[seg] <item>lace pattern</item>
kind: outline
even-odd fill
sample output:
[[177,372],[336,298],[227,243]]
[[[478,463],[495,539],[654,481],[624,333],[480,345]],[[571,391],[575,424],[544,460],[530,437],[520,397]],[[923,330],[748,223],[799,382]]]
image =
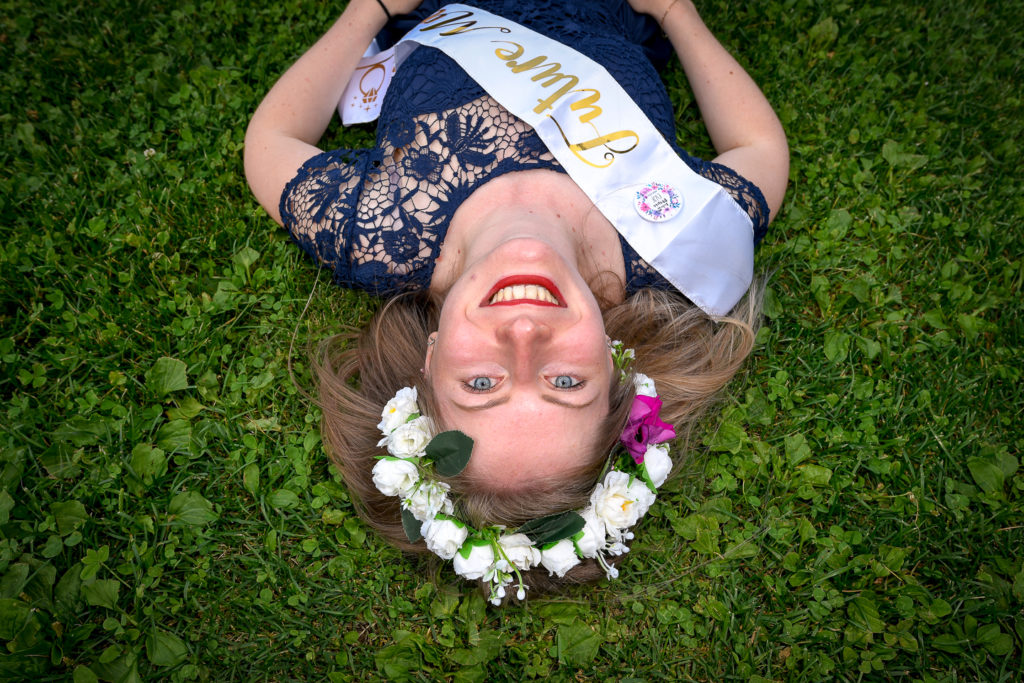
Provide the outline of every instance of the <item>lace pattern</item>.
[[[487,95],[454,61],[435,49],[420,47],[401,66],[384,100],[375,149],[329,151],[307,161],[282,193],[281,215],[294,240],[311,256],[334,272],[336,283],[384,296],[429,287],[435,261],[455,210],[477,187],[504,173],[542,168],[564,172],[533,130]],[[539,8],[530,21],[516,15],[533,2],[514,3],[513,12],[501,1],[473,3],[483,8],[507,16],[557,38],[602,63],[617,78],[668,140],[675,139],[671,104],[659,78],[639,45],[630,42],[619,16],[623,3],[568,4],[567,11],[553,18]],[[767,226],[768,209],[759,190],[730,169],[692,157],[677,147],[679,155],[694,171],[723,186],[754,221],[756,242],[760,240]],[[620,237],[626,268],[628,293],[644,287],[672,288]]]

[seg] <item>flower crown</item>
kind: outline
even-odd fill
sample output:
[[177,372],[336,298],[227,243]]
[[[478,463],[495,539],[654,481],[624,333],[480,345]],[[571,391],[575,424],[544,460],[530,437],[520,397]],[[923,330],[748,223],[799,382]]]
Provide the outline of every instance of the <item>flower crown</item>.
[[[403,527],[410,542],[424,540],[428,549],[443,559],[454,560],[454,572],[467,579],[482,579],[490,583],[490,602],[500,604],[510,584],[518,580],[517,598],[525,599],[525,588],[521,572],[540,565],[559,578],[585,558],[597,559],[610,579],[619,575],[604,555],[618,556],[629,551],[626,541],[635,537],[630,530],[654,503],[656,490],[664,483],[672,467],[667,441],[676,437],[673,427],[659,420],[660,402],[651,379],[639,373],[634,375],[636,392],[627,424],[619,439],[627,454],[612,452],[606,472],[593,491],[588,507],[535,519],[508,533],[505,527],[497,525],[476,529],[454,517],[454,508],[448,497],[449,485],[436,479],[435,473],[449,478],[460,473],[468,463],[474,441],[458,430],[437,433],[432,420],[420,411],[415,387],[404,387],[385,405],[379,427],[384,437],[377,445],[387,447],[389,455],[381,456],[373,468],[373,482],[383,495],[400,497]],[[626,368],[635,354],[617,341],[611,343],[613,359],[623,382],[629,377]]]

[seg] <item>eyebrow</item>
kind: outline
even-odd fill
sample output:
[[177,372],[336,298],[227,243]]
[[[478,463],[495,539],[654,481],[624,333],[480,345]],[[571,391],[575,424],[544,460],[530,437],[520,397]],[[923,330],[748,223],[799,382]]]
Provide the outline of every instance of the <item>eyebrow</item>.
[[[488,401],[482,404],[473,406],[461,404],[455,401],[451,402],[458,408],[465,411],[476,412],[486,410],[507,403],[510,399],[510,395]],[[580,404],[572,403],[551,395],[543,395],[542,400],[553,404],[572,409],[581,410],[589,406],[598,398],[599,394],[595,394],[591,399],[584,403]]]

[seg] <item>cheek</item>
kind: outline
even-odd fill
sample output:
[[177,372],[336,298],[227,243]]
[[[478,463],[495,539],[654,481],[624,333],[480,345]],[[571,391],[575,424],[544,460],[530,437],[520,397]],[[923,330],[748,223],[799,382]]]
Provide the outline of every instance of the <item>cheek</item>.
[[587,331],[589,332],[576,336],[574,348],[589,367],[611,368],[613,364],[612,357],[603,328]]
[[589,324],[583,328],[583,334],[586,338],[590,347],[596,349],[601,349],[602,352],[608,349],[608,343],[609,339],[606,333],[602,319],[598,316],[591,320]]
[[440,319],[434,350],[435,356],[439,355],[450,362],[458,360],[471,349],[478,346],[482,341],[484,332],[465,318],[453,315]]
[[478,349],[479,345],[471,343],[461,342],[444,349],[437,349],[431,359],[431,368],[436,380],[446,382],[463,378],[455,376],[482,372],[486,369],[481,366],[485,359]]

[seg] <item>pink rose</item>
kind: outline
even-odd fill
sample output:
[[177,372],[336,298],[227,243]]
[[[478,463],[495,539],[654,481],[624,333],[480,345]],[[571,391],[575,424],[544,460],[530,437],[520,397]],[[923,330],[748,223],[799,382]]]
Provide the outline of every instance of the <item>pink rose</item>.
[[637,464],[643,463],[646,450],[649,445],[660,443],[673,439],[676,435],[672,426],[660,420],[659,413],[662,403],[660,398],[641,395],[637,395],[634,399],[626,426],[621,434],[620,439]]

